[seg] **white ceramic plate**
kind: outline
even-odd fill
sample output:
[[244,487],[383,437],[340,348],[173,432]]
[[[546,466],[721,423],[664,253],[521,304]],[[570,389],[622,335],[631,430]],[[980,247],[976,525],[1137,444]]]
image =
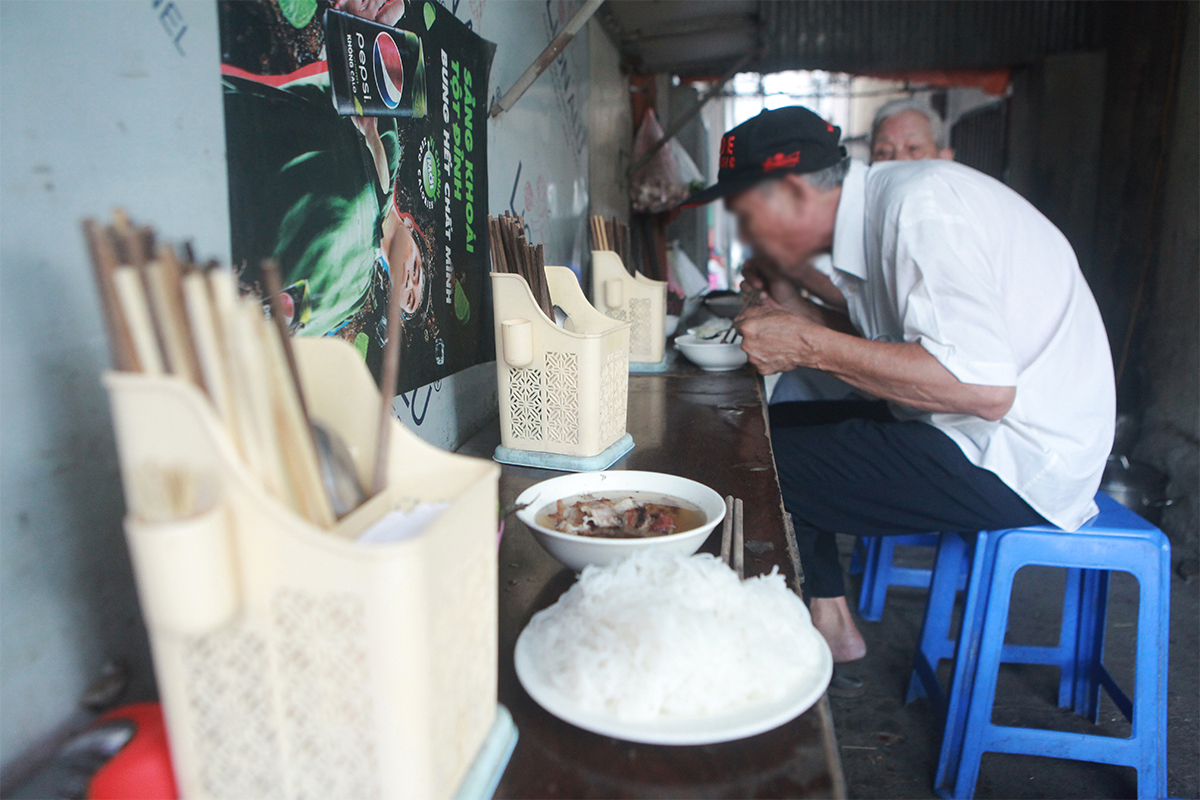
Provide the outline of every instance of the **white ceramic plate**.
[[518,639],[514,654],[515,667],[519,681],[532,698],[547,711],[562,720],[591,732],[633,742],[664,745],[704,745],[741,739],[771,730],[792,720],[815,704],[825,692],[833,672],[832,657],[826,642],[814,628],[807,632],[813,639],[812,645],[818,660],[811,671],[777,701],[753,706],[733,713],[703,719],[669,719],[650,721],[623,721],[612,716],[582,709],[551,686],[529,652],[525,630]]

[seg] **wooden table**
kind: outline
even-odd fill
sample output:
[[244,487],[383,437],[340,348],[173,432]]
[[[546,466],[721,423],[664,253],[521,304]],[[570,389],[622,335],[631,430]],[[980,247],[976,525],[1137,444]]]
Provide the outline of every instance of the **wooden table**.
[[[749,739],[707,746],[675,747],[634,744],[587,732],[555,718],[535,703],[520,686],[513,668],[513,651],[517,637],[534,612],[551,605],[574,581],[574,575],[542,550],[522,523],[509,516],[500,550],[499,649],[499,699],[513,713],[520,739],[495,796],[499,798],[615,797],[845,797],[844,785],[827,698],[785,726]],[[705,373],[689,365],[674,363],[668,373],[630,375],[629,426],[636,448],[612,468],[669,472],[702,482],[722,494],[743,498],[745,506],[745,572],[748,577],[780,569],[794,587],[796,575],[794,549],[789,543],[765,420],[765,406],[758,379],[748,368],[732,373]],[[561,473],[505,465],[500,482],[500,506],[507,509],[527,486]],[[461,448],[462,453],[488,457],[500,439],[496,422]],[[719,552],[720,525],[701,550]]]

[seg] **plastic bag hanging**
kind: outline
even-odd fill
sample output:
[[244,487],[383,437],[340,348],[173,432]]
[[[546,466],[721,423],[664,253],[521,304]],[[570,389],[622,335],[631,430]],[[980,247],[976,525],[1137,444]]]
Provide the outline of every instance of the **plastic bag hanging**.
[[[633,175],[630,184],[631,205],[634,211],[645,213],[661,213],[675,208],[687,198],[695,189],[703,187],[704,178],[682,145],[674,137]],[[648,109],[635,137],[633,158],[635,162],[648,152],[664,135],[653,109]]]

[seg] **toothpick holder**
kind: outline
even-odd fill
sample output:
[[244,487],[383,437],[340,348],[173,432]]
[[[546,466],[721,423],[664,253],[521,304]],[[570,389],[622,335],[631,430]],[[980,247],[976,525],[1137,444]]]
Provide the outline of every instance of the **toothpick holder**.
[[[178,788],[187,798],[314,797],[452,797],[497,718],[497,466],[490,461],[452,455],[423,442],[393,419],[387,487],[328,530],[312,525],[264,491],[259,480],[247,470],[209,400],[196,387],[176,377],[111,372],[103,378],[110,394],[122,473],[130,497],[133,477],[148,464],[171,465],[215,481],[216,505],[193,518],[158,524],[127,520],[126,528],[150,639]],[[381,394],[355,350],[341,340],[302,338],[294,346],[310,414],[345,440],[361,479],[370,478]],[[422,532],[387,544],[359,544],[358,536],[389,512],[432,502],[448,505]]]
[[542,312],[522,275],[492,272],[501,444],[494,455],[497,461],[569,471],[605,469],[634,446],[626,431],[628,398],[629,324],[618,322],[598,312],[585,297],[573,272],[566,267],[546,266],[545,273],[552,303],[568,316],[562,328]]
[[666,282],[651,280],[640,273],[630,274],[616,251],[594,251],[592,253],[592,293],[597,309],[609,317],[630,323],[630,363],[635,372],[664,365],[665,349]]

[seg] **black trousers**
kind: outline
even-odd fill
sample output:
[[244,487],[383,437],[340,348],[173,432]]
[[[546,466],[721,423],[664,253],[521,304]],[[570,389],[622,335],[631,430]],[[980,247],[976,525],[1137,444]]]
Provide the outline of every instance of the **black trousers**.
[[972,464],[951,439],[931,425],[920,422],[900,422],[891,416],[885,403],[874,401],[817,401],[776,404],[770,407],[771,437],[785,506],[795,522],[798,549],[805,576],[805,593],[811,598],[842,597],[846,591],[834,533],[869,536],[940,532],[968,532],[1045,524],[1045,520],[995,474]]

